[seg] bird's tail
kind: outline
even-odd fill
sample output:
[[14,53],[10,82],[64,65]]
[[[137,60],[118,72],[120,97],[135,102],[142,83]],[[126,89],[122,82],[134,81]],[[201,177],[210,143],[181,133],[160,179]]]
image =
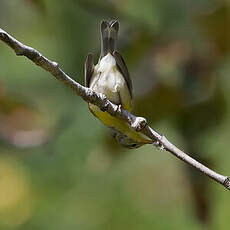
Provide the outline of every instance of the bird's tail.
[[116,20],[114,20],[110,22],[109,25],[109,32],[110,30],[109,37],[109,51],[112,55],[113,52],[116,48],[117,39],[118,35],[119,27],[119,22]]
[[115,49],[116,49],[116,45],[118,33],[119,27],[119,22],[116,20],[112,20],[111,22],[103,21],[101,23],[101,54],[100,59],[107,55],[109,51],[112,54]]

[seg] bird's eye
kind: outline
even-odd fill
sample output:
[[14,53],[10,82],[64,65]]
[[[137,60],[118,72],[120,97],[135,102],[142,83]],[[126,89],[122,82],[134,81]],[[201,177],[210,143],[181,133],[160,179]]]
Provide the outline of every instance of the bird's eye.
[[131,147],[134,148],[138,145],[136,144],[132,144]]

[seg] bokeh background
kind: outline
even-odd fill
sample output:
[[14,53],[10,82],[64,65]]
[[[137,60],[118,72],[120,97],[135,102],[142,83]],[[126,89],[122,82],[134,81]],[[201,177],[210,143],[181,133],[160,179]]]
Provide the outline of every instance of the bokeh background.
[[[16,56],[9,47],[0,41],[0,230],[42,230],[46,229],[57,230],[104,230],[131,229],[135,230],[154,229],[209,229],[222,230],[229,229],[229,217],[230,193],[221,186],[197,172],[166,152],[157,150],[151,146],[144,146],[136,150],[129,150],[122,148],[116,144],[105,127],[88,111],[87,104],[49,74],[25,58]],[[226,175],[230,175],[230,152],[229,148],[230,112],[230,3],[226,0],[173,0],[106,0],[0,0],[0,26],[19,40],[35,48],[52,60],[58,62],[63,70],[83,85],[84,62],[88,52],[94,52],[95,62],[99,56],[100,45],[99,38],[99,24],[102,19],[119,19],[121,25],[118,48],[127,62],[134,85],[134,114],[146,117],[154,129],[164,134],[179,147],[210,167]]]

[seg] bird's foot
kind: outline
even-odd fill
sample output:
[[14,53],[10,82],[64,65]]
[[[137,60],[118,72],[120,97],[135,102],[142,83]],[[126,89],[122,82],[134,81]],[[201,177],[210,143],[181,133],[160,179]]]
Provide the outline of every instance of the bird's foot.
[[140,132],[147,124],[147,120],[145,118],[141,117],[136,117],[136,118],[132,124],[131,127],[134,129],[138,132]]

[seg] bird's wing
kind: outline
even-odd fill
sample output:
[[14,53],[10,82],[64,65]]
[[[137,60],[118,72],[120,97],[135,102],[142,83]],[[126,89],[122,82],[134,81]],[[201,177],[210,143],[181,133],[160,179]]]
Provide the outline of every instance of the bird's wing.
[[129,88],[128,90],[127,84],[123,84],[125,85],[122,85],[122,87],[118,87],[117,89],[118,93],[120,99],[119,100],[122,107],[124,109],[128,111],[131,111],[132,107],[132,101],[131,94],[129,92]]
[[87,56],[85,63],[85,74],[84,72],[85,78],[85,86],[88,87],[89,87],[90,81],[94,71],[93,55],[90,52]]
[[119,69],[125,80],[129,90],[131,97],[132,99],[132,92],[133,88],[132,86],[132,82],[130,78],[128,70],[123,58],[122,57],[118,51],[114,51],[113,54],[114,57],[116,61],[116,63]]

